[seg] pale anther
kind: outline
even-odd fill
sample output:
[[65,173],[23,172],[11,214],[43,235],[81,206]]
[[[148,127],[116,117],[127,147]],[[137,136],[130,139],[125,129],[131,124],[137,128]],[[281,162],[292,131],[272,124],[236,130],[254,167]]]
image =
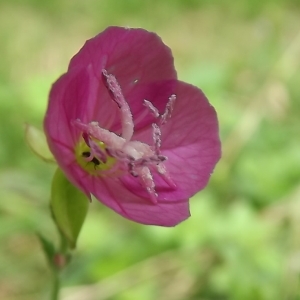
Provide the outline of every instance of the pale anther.
[[174,108],[174,106],[176,99],[176,95],[174,94],[169,97],[169,100],[166,106],[164,114],[161,117],[161,125],[164,125],[171,116],[172,112]]

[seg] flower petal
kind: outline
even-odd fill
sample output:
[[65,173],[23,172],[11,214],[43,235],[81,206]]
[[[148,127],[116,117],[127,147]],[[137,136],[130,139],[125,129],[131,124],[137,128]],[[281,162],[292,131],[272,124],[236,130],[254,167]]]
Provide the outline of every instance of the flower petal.
[[122,182],[115,178],[109,178],[109,177],[101,179],[94,177],[86,182],[92,194],[104,204],[123,216],[133,221],[148,225],[154,225],[170,227],[176,225],[186,219],[190,216],[188,199],[187,199],[173,203],[159,203],[155,205],[147,199],[138,197],[129,190],[123,186]]
[[[184,199],[189,198],[205,187],[215,166],[221,155],[221,147],[218,132],[218,123],[216,113],[201,90],[191,85],[178,81],[175,93],[177,98],[171,119],[161,127],[162,135],[162,144],[161,148],[162,154],[168,157],[165,165],[172,179],[177,186],[176,190],[169,187],[160,175],[154,173],[154,179],[159,201],[176,201],[176,199]],[[130,188],[134,190],[137,195],[142,196],[146,195],[145,191],[137,186],[129,177],[124,182],[130,190]],[[134,138],[143,141],[151,139],[150,130],[136,133]]]
[[125,96],[138,84],[143,84],[168,79],[176,79],[177,77],[174,66],[173,57],[171,51],[155,33],[149,32],[143,29],[136,28],[108,27],[104,32],[87,41],[81,49],[72,59],[69,66],[69,71],[74,68],[79,67],[85,67],[91,64],[93,67],[94,73],[100,80],[102,69],[106,69],[108,73],[113,74],[117,79],[122,89]]

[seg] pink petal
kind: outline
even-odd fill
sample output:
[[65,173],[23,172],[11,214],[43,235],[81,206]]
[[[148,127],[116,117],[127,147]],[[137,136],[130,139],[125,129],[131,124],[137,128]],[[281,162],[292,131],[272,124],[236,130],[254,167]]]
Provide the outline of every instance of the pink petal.
[[79,67],[85,67],[92,64],[95,76],[101,78],[102,69],[105,69],[116,77],[122,89],[125,96],[138,84],[144,84],[167,79],[177,79],[171,51],[155,33],[149,32],[143,29],[139,29],[115,27],[108,27],[104,32],[87,41],[81,49],[72,59],[69,66],[69,70]]
[[[172,179],[178,187],[175,191],[167,185],[160,175],[156,174],[154,176],[159,201],[176,201],[176,199],[184,199],[189,198],[205,187],[215,166],[221,155],[221,149],[218,131],[218,123],[216,113],[214,109],[209,103],[204,94],[197,88],[193,86],[179,81],[176,90],[177,99],[171,119],[162,128],[162,154],[169,158],[165,163],[166,167]],[[130,189],[134,190],[137,195],[142,196],[146,195],[145,191],[141,188],[129,177],[124,180],[124,184]],[[140,132],[135,134],[134,138],[138,140],[151,139],[151,134],[149,130]]]
[[90,178],[85,181],[88,187],[88,188],[92,194],[104,204],[123,216],[133,221],[149,225],[170,226],[174,226],[181,222],[190,216],[189,209],[189,204],[187,199],[173,203],[159,203],[156,205],[152,204],[148,199],[140,198],[124,187],[118,178]]

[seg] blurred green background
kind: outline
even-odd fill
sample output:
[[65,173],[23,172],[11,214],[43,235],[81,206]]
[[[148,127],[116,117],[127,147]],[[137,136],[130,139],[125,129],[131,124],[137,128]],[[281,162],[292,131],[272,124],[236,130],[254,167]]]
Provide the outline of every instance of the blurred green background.
[[81,233],[73,261],[63,275],[62,300],[221,300],[300,299],[300,134],[300,2],[296,0],[222,0],[123,0],[0,0],[0,243],[0,299],[27,300],[48,299],[51,282],[51,275],[35,234],[38,230],[55,241],[56,233],[50,217],[48,207],[51,179],[55,168],[44,163],[32,154],[24,141],[24,122],[41,127],[50,87],[57,77],[66,70],[69,60],[87,40],[110,25],[141,27],[157,32],[172,49],[179,78],[202,88],[218,112],[223,150],[223,156],[216,169],[207,188],[193,198],[191,202],[192,217],[177,227],[168,229],[135,224],[122,218],[95,201],[90,206],[88,217]]

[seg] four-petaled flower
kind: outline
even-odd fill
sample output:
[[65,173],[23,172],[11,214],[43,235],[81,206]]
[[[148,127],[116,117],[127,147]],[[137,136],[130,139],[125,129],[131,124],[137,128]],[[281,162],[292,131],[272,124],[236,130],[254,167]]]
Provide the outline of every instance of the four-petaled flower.
[[142,29],[132,29],[116,27],[109,27],[103,32],[86,42],[80,51],[72,58],[67,72],[56,81],[51,89],[48,107],[44,122],[44,127],[49,146],[59,165],[69,180],[89,197],[94,196],[100,201],[124,217],[140,223],[164,226],[173,226],[189,217],[189,198],[205,186],[220,156],[220,142],[218,134],[218,124],[215,111],[201,91],[194,86],[178,81],[170,49],[165,45],[157,35]]

